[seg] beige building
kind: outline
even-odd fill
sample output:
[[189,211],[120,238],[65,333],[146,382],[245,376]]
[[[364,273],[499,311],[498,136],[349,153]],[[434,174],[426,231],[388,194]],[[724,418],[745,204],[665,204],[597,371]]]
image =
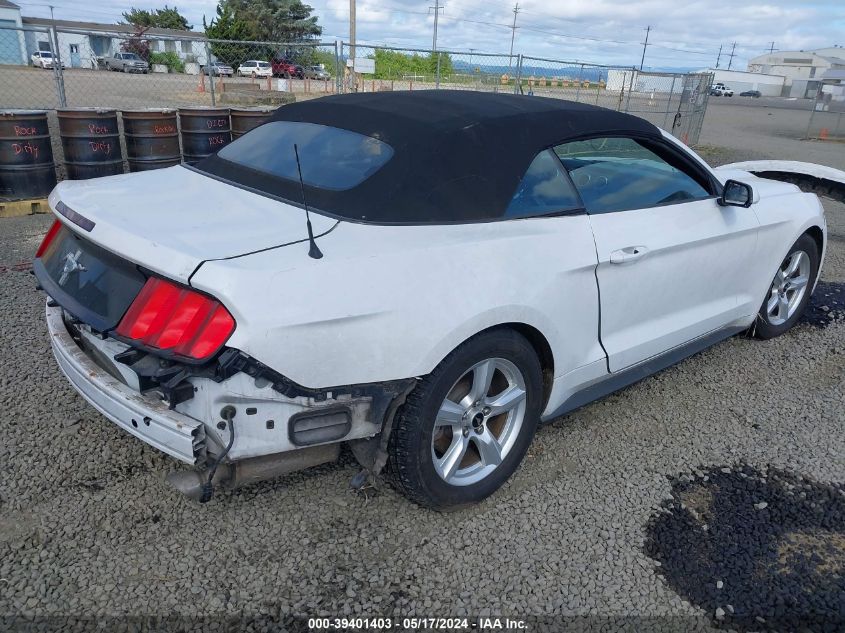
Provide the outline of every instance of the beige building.
[[810,51],[779,51],[758,56],[748,61],[748,72],[782,76],[785,78],[782,96],[805,98],[814,98],[821,84],[820,80],[823,74],[831,70],[845,70],[845,48],[837,47],[831,47]]

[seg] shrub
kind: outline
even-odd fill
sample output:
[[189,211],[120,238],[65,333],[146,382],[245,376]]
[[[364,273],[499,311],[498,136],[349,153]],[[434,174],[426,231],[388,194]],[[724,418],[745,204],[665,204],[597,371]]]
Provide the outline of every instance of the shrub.
[[184,62],[179,57],[177,53],[173,51],[169,51],[165,52],[151,52],[149,58],[150,64],[162,64],[166,66],[169,72],[184,72]]

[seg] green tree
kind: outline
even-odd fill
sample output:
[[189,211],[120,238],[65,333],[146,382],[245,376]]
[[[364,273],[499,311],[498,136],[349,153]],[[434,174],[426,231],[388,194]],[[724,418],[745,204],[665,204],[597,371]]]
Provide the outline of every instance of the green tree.
[[[397,79],[410,76],[426,77],[430,80],[437,74],[438,53],[431,53],[427,55],[409,54],[398,51],[382,49],[376,49],[374,54],[375,64],[375,78],[384,79]],[[452,74],[453,68],[451,57],[445,53],[439,53],[440,59],[440,72],[442,78]]]
[[[312,16],[313,8],[299,0],[220,0],[217,10],[218,17],[213,20],[211,26],[220,21],[223,15],[231,18],[232,23],[246,28],[246,40],[291,43],[313,40],[321,35],[322,31],[316,16]],[[205,31],[208,35],[208,26]]]
[[240,41],[254,39],[252,31],[247,23],[236,14],[234,8],[224,0],[217,6],[215,18],[208,24],[203,17],[203,26],[207,37],[211,40],[210,45],[211,51],[215,58],[236,68],[245,61],[254,57],[252,45],[239,43],[212,41],[216,40],[236,40]]
[[131,8],[129,11],[122,14],[125,23],[140,27],[150,28],[150,27],[180,30],[190,30],[194,27],[189,24],[186,18],[180,14],[176,7],[171,8],[166,5],[163,9],[150,10]]

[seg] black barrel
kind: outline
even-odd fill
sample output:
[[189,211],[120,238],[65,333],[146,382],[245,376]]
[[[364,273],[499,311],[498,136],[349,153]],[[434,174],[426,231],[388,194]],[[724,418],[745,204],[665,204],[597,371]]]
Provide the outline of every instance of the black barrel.
[[233,140],[241,136],[247,132],[264,123],[272,116],[276,109],[275,107],[265,107],[263,108],[237,109],[231,109],[231,131]]
[[231,141],[231,134],[230,113],[229,109],[205,108],[179,108],[179,117],[184,163],[192,164],[216,152]]
[[123,126],[129,172],[145,171],[179,164],[181,159],[176,110],[172,109],[150,109],[122,111]]
[[46,197],[57,182],[46,111],[9,110],[0,112],[0,200],[16,200]]
[[117,114],[116,110],[90,108],[80,109],[61,109],[57,111],[67,177],[71,179],[84,179],[119,174],[123,173],[123,157],[120,142]]

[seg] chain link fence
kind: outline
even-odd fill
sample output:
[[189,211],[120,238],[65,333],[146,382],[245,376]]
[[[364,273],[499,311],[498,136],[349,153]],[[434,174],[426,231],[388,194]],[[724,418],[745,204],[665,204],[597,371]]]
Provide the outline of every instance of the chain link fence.
[[293,94],[305,96],[328,94],[336,91],[338,51],[335,42],[296,43],[209,40],[198,35],[166,36],[145,33],[103,32],[63,29],[0,26],[0,104],[3,109],[52,109],[64,107],[97,107],[125,109],[150,107],[233,106],[279,105],[290,102]]
[[707,73],[694,74],[646,73],[631,67],[602,65],[557,60],[521,55],[514,55],[370,46],[343,44],[340,49],[339,67],[343,69],[341,90],[362,92],[393,90],[462,89],[535,95],[587,103],[637,115],[669,131],[689,145],[697,143],[714,75]]
[[828,140],[845,140],[845,82],[838,81],[823,81],[820,86],[810,116],[806,137],[811,139]]
[[127,32],[126,26],[107,31],[0,26],[0,109],[53,109],[65,107],[142,108],[222,106],[236,107],[271,106],[338,92],[437,89],[463,89],[544,96],[588,103],[641,116],[693,145],[698,139],[713,75],[644,73],[631,67],[590,64],[518,55],[357,45],[340,42],[289,43],[210,40],[196,33],[166,35],[148,32]]

